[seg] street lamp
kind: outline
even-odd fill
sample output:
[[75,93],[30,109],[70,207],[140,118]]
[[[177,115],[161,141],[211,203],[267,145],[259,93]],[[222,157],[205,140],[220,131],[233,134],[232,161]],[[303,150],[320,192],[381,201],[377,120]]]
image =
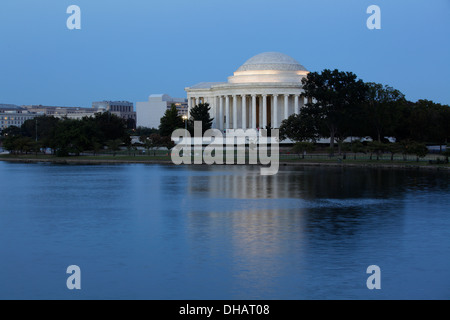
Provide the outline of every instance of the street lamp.
[[182,116],[182,118],[185,123],[185,128],[187,131],[187,123],[188,117],[186,114]]
[[[185,137],[184,137],[185,139],[184,140],[186,148],[187,146],[187,136],[186,138],[187,130],[187,122],[188,118],[187,114],[183,114],[185,115],[182,115],[182,119],[184,120],[185,124],[185,134],[184,132]],[[183,151],[183,156],[184,154],[184,149]]]

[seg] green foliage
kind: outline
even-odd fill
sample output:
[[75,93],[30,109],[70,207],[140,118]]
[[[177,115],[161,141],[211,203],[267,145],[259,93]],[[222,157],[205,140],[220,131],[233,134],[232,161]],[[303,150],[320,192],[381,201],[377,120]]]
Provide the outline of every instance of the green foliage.
[[[13,128],[6,130],[7,137],[5,141],[10,151],[14,153],[27,153],[34,149],[36,153],[42,148],[52,148],[58,156],[67,156],[71,154],[79,155],[82,151],[93,151],[96,153],[110,141],[119,141],[128,145],[130,142],[130,138],[127,132],[125,121],[117,116],[109,113],[103,113],[101,114],[96,114],[95,117],[85,117],[79,120],[65,118],[61,119],[45,116],[37,117],[34,119],[25,121],[20,130]],[[30,146],[32,141],[35,146]],[[37,144],[35,141],[37,137]]]
[[428,100],[419,100],[414,104],[412,105],[410,115],[408,120],[409,136],[412,140],[423,142],[431,142],[441,144],[446,144],[450,137],[450,107],[445,105],[438,104]]
[[11,126],[2,130],[2,135],[3,137],[12,136],[20,135],[22,131],[21,128],[20,128],[16,126]]
[[209,129],[211,129],[213,120],[214,119],[210,117],[210,108],[208,103],[201,103],[197,105],[190,109],[190,118],[188,124],[189,131],[190,131],[193,136],[194,132],[194,122],[197,121],[201,121],[202,123],[202,135]]
[[389,86],[385,86],[375,83],[366,83],[366,94],[365,101],[363,105],[364,118],[366,123],[364,133],[371,136],[374,141],[382,142],[382,138],[385,136],[390,136],[394,134],[394,129],[400,118],[399,106],[405,104],[405,99],[403,94],[399,91]]
[[379,160],[379,156],[386,151],[387,151],[387,145],[381,142],[376,141],[372,141],[367,144],[367,148],[370,153],[370,159],[372,159],[372,156],[374,152],[377,156],[377,160]]
[[409,154],[413,154],[417,156],[417,161],[419,161],[419,158],[424,157],[428,154],[428,149],[424,143],[422,143],[410,140],[403,140],[399,145],[402,153],[404,157],[404,160],[406,160],[406,155]]
[[366,148],[362,142],[358,140],[351,142],[351,146],[350,148],[351,152],[355,153],[364,153],[366,152]]
[[331,155],[333,155],[335,139],[342,141],[351,134],[355,135],[357,133],[355,124],[360,124],[359,120],[362,115],[360,110],[361,105],[366,95],[366,86],[362,80],[357,80],[357,76],[350,72],[343,72],[335,70],[324,69],[322,73],[312,72],[308,74],[306,78],[302,79],[303,88],[305,92],[304,96],[310,98],[315,99],[315,102],[308,103],[302,110],[314,116],[315,122],[315,126],[320,136],[325,137],[330,137],[330,143]]
[[398,143],[391,143],[387,145],[387,151],[391,153],[391,161],[393,161],[394,157],[394,155],[398,153],[402,153],[403,149],[402,144]]
[[160,121],[159,132],[161,136],[171,136],[174,130],[181,128],[184,128],[184,122],[181,116],[179,115],[175,105],[173,103],[171,107],[171,108],[167,110],[166,111],[164,115],[161,119]]
[[61,120],[52,116],[46,116],[44,115],[25,121],[21,127],[21,134],[24,136],[29,137],[38,142],[42,148],[54,148],[55,131],[58,124]]
[[450,152],[450,145],[447,145],[445,150],[442,152],[442,156],[443,154],[446,158],[446,162],[448,163],[449,162]]
[[109,150],[113,151],[113,156],[116,156],[117,151],[121,150],[120,149],[120,145],[122,144],[122,140],[120,139],[114,139],[116,140],[111,140],[107,141],[107,146]]
[[150,128],[139,126],[132,132],[133,135],[140,136],[149,136],[154,133],[159,133],[159,130],[155,128]]
[[318,136],[318,131],[316,127],[316,123],[311,115],[306,112],[302,112],[301,114],[294,114],[288,117],[288,119],[283,120],[279,128],[280,140],[284,140],[289,139],[295,142],[307,141],[309,140],[314,142]]
[[367,149],[366,147],[361,141],[357,140],[351,142],[349,147],[351,152],[354,154],[354,158],[356,161],[356,154],[359,153],[366,153]]
[[155,150],[158,148],[163,146],[163,142],[162,138],[159,134],[155,133],[152,134],[148,136],[142,136],[141,135],[140,140],[144,145],[144,147],[148,150],[146,151],[153,150],[154,150],[154,156],[155,154]]
[[416,155],[417,159],[418,162],[420,157],[421,158],[425,157],[428,153],[428,149],[424,143],[416,143],[418,142],[414,143],[410,149],[410,151],[411,153]]
[[31,152],[39,152],[39,146],[34,140],[29,137],[25,137],[20,135],[10,135],[4,140],[3,147],[4,149],[16,154],[22,153],[27,154]]
[[175,144],[169,136],[164,136],[166,137],[161,137],[161,145],[169,150],[173,148],[175,145]]
[[[371,136],[375,142],[387,142],[385,137],[389,136],[394,137],[399,141],[404,140],[412,140],[423,143],[447,144],[450,138],[450,107],[426,100],[420,100],[415,103],[407,101],[401,92],[389,86],[375,83],[365,83],[357,78],[353,73],[325,69],[321,73],[313,72],[301,81],[305,91],[304,96],[310,99],[310,103],[306,104],[302,111],[303,116],[295,116],[282,122],[280,129],[280,136],[295,141],[305,141],[310,140],[312,136],[317,137],[330,138],[330,151],[334,150],[334,143],[338,141],[340,148],[343,141],[349,136]],[[384,151],[376,150],[377,154]]]
[[293,152],[300,156],[300,154],[302,154],[302,158],[304,158],[305,153],[313,151],[315,148],[314,143],[306,142],[296,142],[293,147],[292,149],[292,153]]
[[98,135],[98,140],[104,143],[105,142],[111,140],[121,140],[127,145],[129,145],[131,141],[126,126],[126,121],[123,119],[109,112],[105,112],[96,114],[95,118],[89,118],[87,117],[82,120],[87,121],[91,121],[98,127],[94,129]]

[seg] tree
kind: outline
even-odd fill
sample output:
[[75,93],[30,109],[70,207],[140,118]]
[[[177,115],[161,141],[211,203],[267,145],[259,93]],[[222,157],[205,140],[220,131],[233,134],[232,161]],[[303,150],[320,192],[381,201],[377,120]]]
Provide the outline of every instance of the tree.
[[103,113],[97,113],[94,118],[87,118],[83,120],[87,122],[92,120],[94,125],[97,126],[99,135],[98,139],[101,144],[105,145],[107,141],[114,140],[120,140],[127,145],[131,144],[131,139],[129,133],[127,129],[125,120],[109,112],[105,112]]
[[209,129],[211,129],[213,120],[214,119],[210,117],[210,108],[208,103],[201,103],[197,105],[190,109],[190,118],[188,124],[189,130],[193,136],[194,132],[194,122],[197,121],[201,121],[202,123],[202,135]]
[[38,142],[39,146],[44,149],[49,148],[54,149],[54,145],[55,131],[60,119],[53,116],[45,116],[39,116],[24,122],[21,127],[21,134],[25,136],[29,137]]
[[352,149],[352,143],[348,142],[345,142],[341,144],[341,150],[343,154],[343,159],[346,159],[347,157],[347,153],[351,151]]
[[136,129],[136,120],[132,118],[128,118],[126,121],[126,125],[127,129],[131,130]]
[[27,154],[30,152],[36,152],[40,149],[39,148],[34,140],[29,137],[25,137],[20,135],[9,135],[5,140],[3,145],[4,149],[16,154],[19,153],[23,153]]
[[92,144],[92,151],[94,152],[94,156],[99,153],[99,152],[102,148],[103,146],[98,142],[94,141]]
[[396,110],[398,114],[398,117],[396,117],[396,123],[394,124],[393,131],[394,131],[393,135],[396,139],[396,141],[403,141],[411,139],[410,119],[414,103],[406,100],[396,106]]
[[182,117],[178,114],[178,110],[176,108],[175,104],[172,104],[171,108],[166,110],[165,115],[161,118],[160,122],[159,131],[161,136],[171,136],[174,130],[184,127],[184,123]]
[[404,95],[399,91],[389,86],[383,86],[382,84],[372,83],[366,83],[366,96],[364,106],[365,115],[363,119],[366,119],[368,131],[366,135],[369,135],[375,140],[381,143],[384,136],[393,135],[394,131],[394,127],[398,122],[399,114],[397,106],[405,101]]
[[391,153],[391,161],[395,160],[394,159],[394,154],[400,153],[402,152],[402,148],[401,144],[397,143],[391,143],[387,145],[387,151]]
[[408,154],[412,154],[416,155],[416,161],[419,161],[419,158],[424,157],[428,154],[428,149],[425,144],[410,140],[404,140],[399,144],[401,147],[401,151],[403,155],[403,160],[406,160],[406,155]]
[[113,151],[113,156],[116,156],[117,151],[121,150],[120,149],[120,145],[122,144],[122,140],[118,139],[114,139],[116,140],[110,140],[107,142],[107,146],[109,150]]
[[72,153],[78,155],[83,151],[82,146],[80,142],[87,139],[87,137],[83,136],[80,129],[81,127],[81,120],[69,119],[66,118],[59,121],[55,129],[55,137],[53,142],[56,150],[56,155],[61,157],[68,156]]
[[376,141],[370,141],[367,146],[369,151],[370,151],[370,160],[372,160],[372,156],[374,152],[375,154],[376,152],[377,158],[378,161],[379,159],[380,154],[384,152],[386,150],[386,146],[384,143]]
[[411,153],[416,155],[416,160],[418,163],[419,159],[425,157],[428,153],[428,149],[424,143],[413,143],[409,150]]
[[411,112],[409,119],[409,126],[410,132],[409,132],[411,139],[422,142],[437,143],[440,145],[445,145],[450,137],[450,107],[446,105],[442,105],[428,100],[419,100],[414,104],[412,105]]
[[450,145],[447,145],[445,150],[443,151],[442,152],[442,156],[443,154],[446,158],[446,163],[449,163],[450,151]]
[[154,157],[156,154],[155,150],[160,147],[162,146],[162,139],[160,135],[156,133],[154,133],[149,136],[142,136],[140,137],[140,141],[144,143],[144,145],[147,150],[147,151],[151,150],[155,151],[153,153]]
[[366,148],[362,142],[358,140],[357,141],[353,141],[351,144],[350,149],[352,151],[354,155],[354,160],[356,160],[356,154],[359,153],[364,153],[366,152]]
[[2,136],[6,137],[8,136],[12,136],[21,135],[22,131],[22,129],[16,126],[10,126],[2,130]]
[[289,139],[295,142],[310,141],[315,142],[318,137],[318,129],[316,126],[316,122],[311,114],[306,111],[302,111],[302,113],[298,114],[294,114],[288,117],[288,119],[283,120],[279,128],[280,140],[284,140]]
[[304,159],[305,153],[308,152],[313,151],[314,149],[314,144],[309,142],[296,142],[291,150],[295,153],[300,157],[300,154],[302,154],[302,159]]
[[163,137],[161,137],[161,145],[169,150],[173,148],[175,145],[174,141],[172,141],[171,137],[167,136]]
[[304,96],[312,99],[312,102],[308,103],[303,110],[307,109],[310,114],[314,114],[317,122],[316,127],[321,130],[320,135],[326,137],[330,137],[330,143],[331,155],[333,155],[334,145],[335,141],[341,142],[346,139],[349,135],[356,128],[355,123],[358,123],[361,116],[360,107],[365,97],[366,87],[362,80],[357,80],[357,76],[350,72],[341,72],[337,70],[324,69],[321,74],[314,72],[309,73],[306,78],[302,79],[303,88],[305,92]]
[[134,135],[139,136],[149,136],[154,133],[159,133],[159,130],[155,128],[149,128],[140,126],[138,127],[137,127],[133,133]]

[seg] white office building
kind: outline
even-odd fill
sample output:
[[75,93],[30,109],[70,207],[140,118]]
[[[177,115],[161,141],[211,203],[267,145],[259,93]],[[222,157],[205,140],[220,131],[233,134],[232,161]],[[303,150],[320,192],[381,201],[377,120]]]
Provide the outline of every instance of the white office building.
[[28,120],[33,119],[37,116],[42,115],[37,113],[31,112],[26,109],[25,108],[13,105],[8,105],[0,104],[0,130],[6,129],[11,126],[21,127],[24,122]]
[[187,99],[183,98],[173,98],[166,94],[154,94],[150,95],[148,101],[144,102],[137,102],[136,105],[137,123],[137,127],[158,128],[160,124],[160,120],[164,115],[167,109],[170,109],[173,103],[175,105],[178,111],[179,115],[183,116],[187,114],[188,110],[188,106]]

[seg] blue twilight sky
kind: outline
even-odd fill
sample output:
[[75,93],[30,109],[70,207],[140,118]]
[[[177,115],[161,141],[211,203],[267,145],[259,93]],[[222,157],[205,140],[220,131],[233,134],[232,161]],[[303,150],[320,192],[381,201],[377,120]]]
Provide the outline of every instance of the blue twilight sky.
[[[268,51],[278,51],[292,56],[312,72],[328,68],[352,71],[365,81],[388,84],[402,91],[409,100],[430,99],[440,103],[450,104],[450,0],[308,0],[189,0],[2,0],[0,4],[0,103],[57,105],[90,107],[93,100],[113,100],[146,101],[150,94],[166,93],[176,97],[186,97],[184,87],[205,81],[224,81],[242,64],[253,55]],[[369,30],[366,26],[367,6],[377,4],[381,9],[381,30]],[[74,4],[81,8],[81,30],[70,30],[66,28],[67,7]]]

